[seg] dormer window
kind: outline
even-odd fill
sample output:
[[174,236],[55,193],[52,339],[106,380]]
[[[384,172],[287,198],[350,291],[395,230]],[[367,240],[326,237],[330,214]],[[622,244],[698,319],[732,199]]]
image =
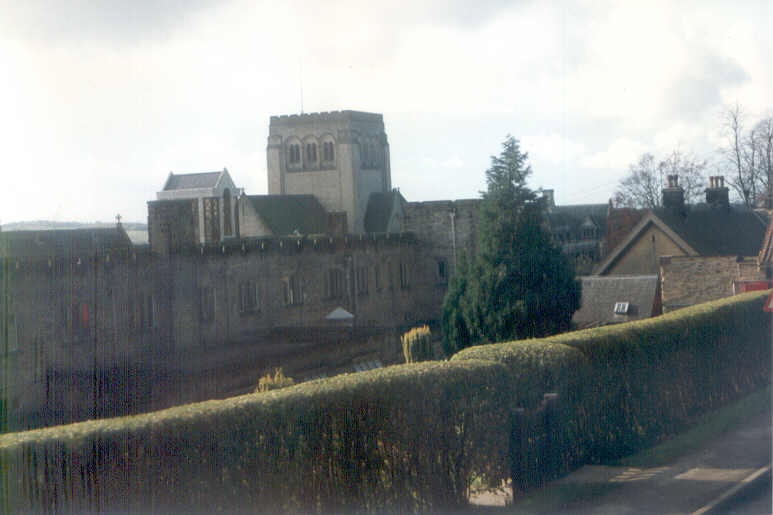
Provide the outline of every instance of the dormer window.
[[629,302],[616,302],[614,308],[614,314],[619,315],[624,315],[628,314],[629,308]]

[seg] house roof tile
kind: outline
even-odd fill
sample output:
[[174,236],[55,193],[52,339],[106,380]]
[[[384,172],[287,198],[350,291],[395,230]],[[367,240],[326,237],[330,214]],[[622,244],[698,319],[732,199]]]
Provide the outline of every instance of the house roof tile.
[[[659,314],[656,309],[659,279],[657,275],[638,275],[634,276],[591,276],[581,277],[582,288],[581,293],[581,308],[573,314],[573,322],[580,327],[587,327],[617,323],[646,318]],[[625,315],[615,314],[614,310],[616,303],[628,302],[628,310]]]

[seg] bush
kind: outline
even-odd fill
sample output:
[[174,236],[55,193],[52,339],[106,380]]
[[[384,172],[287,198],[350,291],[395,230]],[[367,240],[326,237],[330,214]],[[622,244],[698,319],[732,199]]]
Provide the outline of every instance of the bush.
[[457,363],[439,362],[404,365],[319,380],[269,392],[188,405],[132,417],[99,420],[0,436],[0,503],[0,512],[248,512],[252,513],[377,511],[412,512],[428,510],[450,511],[464,505],[473,475],[506,478],[505,459],[500,443],[507,438],[508,420],[500,408],[512,396],[510,375],[501,364],[473,360]]
[[406,363],[413,363],[431,360],[433,356],[431,337],[431,333],[429,327],[425,325],[423,326],[414,328],[402,335],[401,339],[403,352]]
[[281,367],[277,367],[273,375],[269,372],[264,376],[259,379],[258,385],[255,391],[257,393],[267,392],[268,391],[283,388],[294,385],[296,381],[291,377],[285,376]]

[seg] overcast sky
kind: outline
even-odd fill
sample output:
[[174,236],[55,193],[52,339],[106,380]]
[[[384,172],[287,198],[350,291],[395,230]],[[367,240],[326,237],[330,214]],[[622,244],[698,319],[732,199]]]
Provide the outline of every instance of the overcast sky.
[[409,201],[476,197],[485,186],[484,171],[508,133],[519,139],[534,169],[530,187],[554,188],[558,204],[605,203],[628,168],[644,151],[662,155],[676,148],[716,162],[724,108],[739,102],[751,121],[770,115],[773,104],[773,1],[733,1],[540,2],[487,0],[417,1],[320,1],[86,0],[0,0],[0,223],[25,220],[112,221],[118,212],[128,221],[146,221],[146,201],[154,199],[170,171],[181,173],[228,169],[236,183],[251,194],[267,193],[265,143],[270,115],[349,109],[383,113],[391,149],[392,181]]

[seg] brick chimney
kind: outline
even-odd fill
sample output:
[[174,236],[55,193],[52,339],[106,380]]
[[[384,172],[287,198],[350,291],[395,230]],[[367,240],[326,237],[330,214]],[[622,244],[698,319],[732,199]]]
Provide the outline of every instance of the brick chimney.
[[709,179],[709,187],[705,190],[706,196],[706,203],[712,207],[717,208],[729,208],[729,189],[724,184],[724,176],[711,176]]
[[667,187],[662,190],[662,204],[664,208],[668,209],[681,214],[685,214],[685,208],[684,191],[678,184],[678,175],[668,175],[667,178],[668,183]]

